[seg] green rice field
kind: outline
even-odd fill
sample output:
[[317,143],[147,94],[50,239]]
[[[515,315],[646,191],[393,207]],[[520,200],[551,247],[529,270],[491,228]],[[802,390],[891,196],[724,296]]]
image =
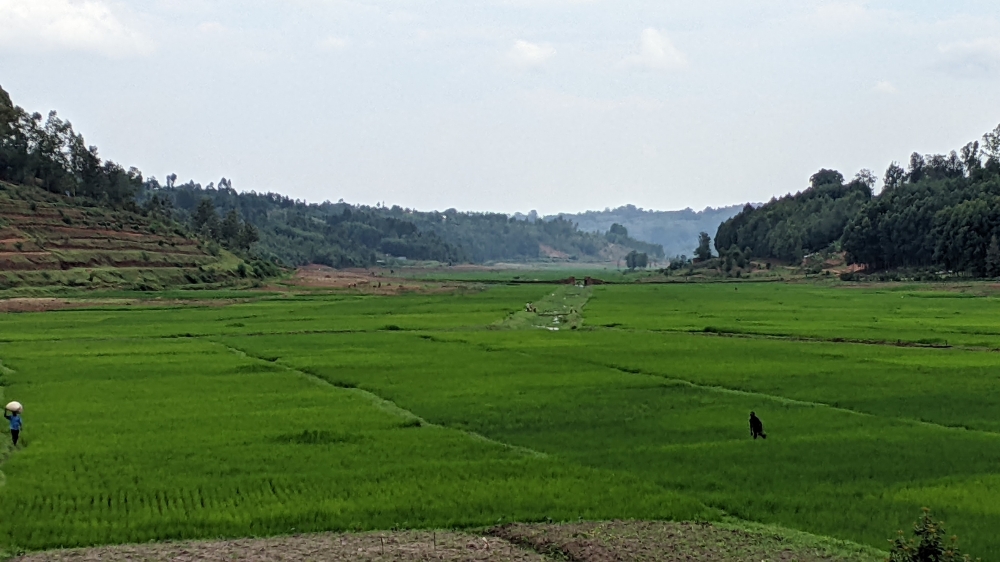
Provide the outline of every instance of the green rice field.
[[[161,540],[275,535],[327,530],[476,527],[508,522],[650,519],[710,521],[733,517],[886,548],[897,529],[908,528],[925,505],[946,522],[968,553],[988,560],[1000,558],[1000,320],[1000,299],[985,285],[962,289],[924,286],[857,287],[775,283],[743,284],[509,285],[477,282],[451,293],[398,295],[255,293],[224,303],[172,298],[170,306],[118,305],[0,316],[0,400],[25,403],[23,446],[11,451],[5,434],[0,449],[0,551]],[[769,439],[751,440],[746,419],[752,409],[763,419]],[[526,302],[538,303],[539,316],[524,313]]]

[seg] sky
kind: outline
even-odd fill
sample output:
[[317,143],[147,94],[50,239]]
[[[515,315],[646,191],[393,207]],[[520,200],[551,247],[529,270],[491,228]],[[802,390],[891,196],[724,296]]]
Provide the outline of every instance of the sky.
[[758,202],[803,189],[818,168],[834,168],[849,178],[864,167],[880,175],[891,161],[907,161],[911,152],[940,153],[959,148],[1000,124],[1000,9],[993,0],[831,2],[815,0],[196,0],[0,0],[0,85],[29,112],[55,109],[108,158],[163,180],[170,173],[205,184],[227,176],[237,190],[273,191],[304,200],[397,205],[424,210],[575,212],[624,205],[666,210]]

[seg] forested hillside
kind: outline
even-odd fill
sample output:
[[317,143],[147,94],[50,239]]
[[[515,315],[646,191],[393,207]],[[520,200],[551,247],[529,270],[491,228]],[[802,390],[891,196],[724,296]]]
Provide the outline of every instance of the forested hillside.
[[978,142],[969,143],[957,154],[924,156],[912,154],[907,170],[893,163],[886,172],[884,190],[849,222],[843,235],[843,248],[853,262],[876,268],[932,266],[979,275],[1000,276],[1000,152],[1000,126]]
[[255,228],[258,238],[256,249],[262,255],[289,265],[319,264],[337,267],[374,265],[381,256],[387,255],[419,260],[434,260],[452,264],[463,259],[460,250],[431,233],[421,233],[412,222],[385,216],[375,209],[335,203],[310,204],[273,193],[238,193],[225,178],[206,187],[192,182],[176,186],[172,175],[162,187],[154,178],[146,182],[139,196],[142,201],[159,201],[181,220],[209,233],[222,228],[227,219],[211,217],[242,217]]
[[746,253],[747,247],[751,256],[762,258],[773,258],[792,261],[801,260],[804,255],[826,248],[841,237],[846,224],[872,196],[874,176],[866,171],[859,173],[852,181],[845,184],[843,175],[831,170],[822,170],[810,177],[810,187],[799,193],[772,200],[761,207],[745,206],[739,214],[718,226],[714,244],[721,255],[735,247]]
[[380,259],[402,258],[453,263],[461,262],[526,261],[550,258],[572,260],[616,259],[635,249],[656,258],[664,256],[661,247],[611,233],[600,234],[583,232],[567,220],[519,220],[501,213],[465,213],[452,210],[441,212],[423,212],[397,207],[367,207],[338,202],[308,203],[272,193],[237,192],[226,178],[204,187],[194,182],[177,185],[172,175],[163,186],[155,180],[147,181],[140,195],[142,201],[156,200],[165,203],[182,220],[197,226],[206,222],[197,219],[199,207],[210,201],[212,206],[205,213],[217,212],[227,217],[234,212],[256,228],[259,234],[258,252],[290,265],[317,263],[336,267],[373,265]]
[[844,251],[849,262],[863,265],[869,270],[908,267],[938,268],[978,276],[1000,276],[1000,130],[1000,126],[978,141],[970,142],[959,151],[933,155],[912,154],[906,168],[894,162],[886,169],[881,192],[873,197],[874,176],[865,170],[845,185],[839,173],[824,170],[813,176],[811,187],[801,193],[774,200],[759,208],[748,207],[718,228],[715,244],[720,251],[749,248],[753,256],[797,260],[807,253],[828,249]]
[[234,234],[222,240],[197,236],[156,205],[139,206],[136,197],[144,181],[141,172],[100,158],[95,147],[86,145],[83,137],[52,111],[46,118],[13,105],[7,93],[0,88],[0,289],[45,286],[159,288],[166,286],[227,284],[246,278],[264,278],[278,273],[274,265],[254,259],[249,250],[255,238],[254,229],[237,217],[226,225]]
[[91,206],[158,220],[184,235],[221,246],[250,260],[259,259],[288,265],[323,264],[337,267],[368,266],[391,259],[430,260],[444,263],[539,260],[618,260],[633,250],[658,258],[663,256],[662,247],[632,239],[627,234],[582,232],[573,222],[561,219],[525,221],[497,213],[421,212],[408,209],[358,206],[341,202],[312,204],[274,193],[238,193],[227,178],[204,187],[192,181],[178,186],[172,173],[163,185],[154,178],[145,179],[140,171],[100,158],[96,147],[87,145],[82,135],[53,111],[45,117],[13,105],[7,93],[0,88],[0,180],[39,189],[61,197],[60,206]]
[[720,224],[737,214],[743,207],[739,205],[717,208],[707,208],[701,211],[687,209],[676,211],[658,211],[639,209],[632,205],[628,205],[602,211],[591,211],[575,214],[561,214],[557,216],[578,224],[579,229],[585,232],[608,232],[615,223],[624,226],[633,238],[662,246],[665,255],[670,256],[691,255],[693,250],[698,243],[698,236],[701,231],[714,232]]
[[461,213],[452,209],[442,213],[407,211],[398,207],[382,210],[398,217],[408,217],[422,229],[436,233],[444,239],[461,246],[473,262],[504,260],[530,260],[554,254],[563,255],[571,259],[616,259],[616,253],[624,254],[630,250],[646,253],[655,258],[663,258],[664,252],[660,245],[637,240],[626,232],[613,232],[611,226],[598,232],[588,232],[569,219],[556,217],[522,219],[499,213]]

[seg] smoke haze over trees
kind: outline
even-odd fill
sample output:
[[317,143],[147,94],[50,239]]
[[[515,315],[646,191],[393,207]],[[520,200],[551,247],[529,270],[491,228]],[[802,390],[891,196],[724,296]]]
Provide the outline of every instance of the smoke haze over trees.
[[607,209],[603,211],[591,211],[575,214],[560,214],[556,216],[576,222],[581,230],[587,232],[608,232],[615,223],[626,227],[632,238],[662,246],[665,256],[690,255],[693,247],[697,246],[699,233],[703,231],[714,232],[722,222],[736,215],[743,207],[739,205],[717,208],[708,208],[697,212],[690,209],[675,211],[663,211],[645,210],[629,204],[615,209]]

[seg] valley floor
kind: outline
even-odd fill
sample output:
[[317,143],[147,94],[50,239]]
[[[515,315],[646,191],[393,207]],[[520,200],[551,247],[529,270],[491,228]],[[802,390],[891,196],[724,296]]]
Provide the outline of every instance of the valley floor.
[[[167,291],[151,294],[108,292],[65,298],[63,310],[0,314],[0,398],[25,404],[25,426],[17,449],[0,433],[0,551],[44,551],[67,547],[395,529],[483,529],[511,522],[571,522],[568,526],[506,527],[492,535],[541,553],[596,552],[631,559],[630,548],[669,552],[680,530],[706,545],[776,534],[733,535],[730,517],[883,548],[929,506],[972,556],[1000,559],[1000,353],[1000,301],[994,288],[927,285],[857,287],[783,283],[574,285],[484,272],[463,272],[480,278],[364,278],[361,287],[286,286],[276,291]],[[99,556],[135,548],[176,554],[210,544],[169,542],[153,547],[110,547]],[[711,527],[658,523],[588,527],[575,521],[711,521]],[[269,543],[238,540],[217,545],[222,553],[265,552]],[[377,535],[335,535],[364,554],[383,541]],[[763,419],[768,440],[751,440],[746,421],[751,409]],[[404,282],[408,290],[386,296],[377,289]],[[425,542],[426,534],[402,533],[398,541]],[[301,547],[334,539],[309,535]],[[474,535],[458,533],[455,545]]]

